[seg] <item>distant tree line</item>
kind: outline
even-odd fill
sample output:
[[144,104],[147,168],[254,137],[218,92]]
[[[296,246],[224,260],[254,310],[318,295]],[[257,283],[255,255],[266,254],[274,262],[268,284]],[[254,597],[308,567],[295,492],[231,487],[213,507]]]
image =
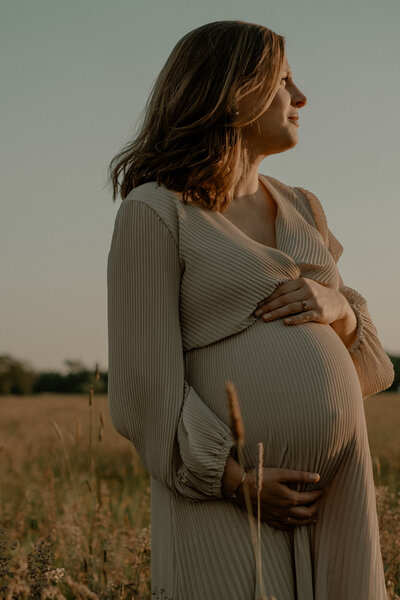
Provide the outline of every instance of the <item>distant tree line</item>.
[[[64,374],[56,371],[36,372],[26,363],[20,361],[8,355],[1,355],[0,360],[0,395],[27,395],[47,392],[60,393],[87,393],[92,384],[96,393],[107,393],[108,371],[99,371],[97,365],[94,370],[87,369],[80,361],[64,360],[67,370]],[[393,384],[387,391],[400,391],[400,357],[388,355],[394,366],[395,376]]]
[[99,371],[97,365],[92,370],[87,368],[81,362],[69,360],[64,361],[66,368],[66,372],[62,373],[55,371],[35,372],[27,363],[20,361],[9,355],[2,355],[0,358],[0,395],[26,395],[37,394],[46,392],[61,393],[87,393],[92,385],[96,393],[106,393],[107,389],[108,373],[105,371]]

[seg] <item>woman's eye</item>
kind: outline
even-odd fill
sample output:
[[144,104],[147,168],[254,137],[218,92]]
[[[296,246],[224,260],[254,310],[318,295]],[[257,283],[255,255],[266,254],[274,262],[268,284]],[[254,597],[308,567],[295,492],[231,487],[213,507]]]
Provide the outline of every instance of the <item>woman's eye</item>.
[[283,80],[286,84],[287,80],[288,82],[289,76],[285,76],[287,77],[282,78],[282,82]]

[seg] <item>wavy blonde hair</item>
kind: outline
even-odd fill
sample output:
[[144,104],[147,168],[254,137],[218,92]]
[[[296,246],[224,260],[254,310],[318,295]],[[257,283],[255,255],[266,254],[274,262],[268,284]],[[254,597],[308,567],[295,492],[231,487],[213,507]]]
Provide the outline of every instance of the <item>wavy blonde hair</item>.
[[[124,200],[132,189],[147,182],[154,181],[180,193],[184,203],[193,202],[215,211],[223,210],[234,196],[239,183],[248,172],[250,164],[249,150],[245,144],[243,128],[256,120],[269,107],[278,85],[285,52],[285,39],[264,26],[241,21],[216,21],[199,27],[186,34],[175,46],[154,83],[144,110],[143,122],[135,139],[127,144],[111,161],[108,172],[115,202],[118,195]],[[241,99],[256,91],[259,102],[254,106],[250,118],[238,114],[238,105]]]

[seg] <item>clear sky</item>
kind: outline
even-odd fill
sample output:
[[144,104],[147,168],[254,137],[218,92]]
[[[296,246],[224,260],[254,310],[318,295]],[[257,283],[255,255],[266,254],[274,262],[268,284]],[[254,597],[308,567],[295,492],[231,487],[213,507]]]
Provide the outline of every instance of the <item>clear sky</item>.
[[136,123],[154,81],[175,43],[190,30],[210,21],[236,19],[264,24],[286,37],[287,53],[296,82],[308,97],[308,105],[302,110],[298,145],[290,151],[264,159],[259,170],[289,184],[312,190],[323,203],[330,227],[345,248],[338,265],[345,283],[364,295],[386,351],[400,354],[400,254],[399,149],[400,119],[399,38],[400,4],[397,0],[247,0],[112,0],[0,0],[1,138],[1,211],[0,228],[1,272],[0,353],[9,353],[38,369],[61,368],[65,359],[81,360],[90,367],[98,361],[103,369],[107,364],[106,263],[118,203],[112,204],[110,188],[106,187],[106,171],[109,161],[133,135]]

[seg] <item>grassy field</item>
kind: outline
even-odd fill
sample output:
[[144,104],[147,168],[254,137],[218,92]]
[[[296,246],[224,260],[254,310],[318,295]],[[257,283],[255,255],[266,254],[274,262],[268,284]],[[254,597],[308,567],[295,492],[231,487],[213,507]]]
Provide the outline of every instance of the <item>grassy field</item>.
[[[94,396],[91,407],[87,396],[65,396],[48,395],[39,397],[0,397],[0,567],[0,598],[15,599],[19,598],[92,599],[127,599],[144,600],[150,598],[150,526],[149,479],[129,442],[117,434],[111,425],[105,396]],[[400,589],[400,395],[385,393],[366,399],[365,407],[375,478],[382,547],[389,598],[395,598]]]

